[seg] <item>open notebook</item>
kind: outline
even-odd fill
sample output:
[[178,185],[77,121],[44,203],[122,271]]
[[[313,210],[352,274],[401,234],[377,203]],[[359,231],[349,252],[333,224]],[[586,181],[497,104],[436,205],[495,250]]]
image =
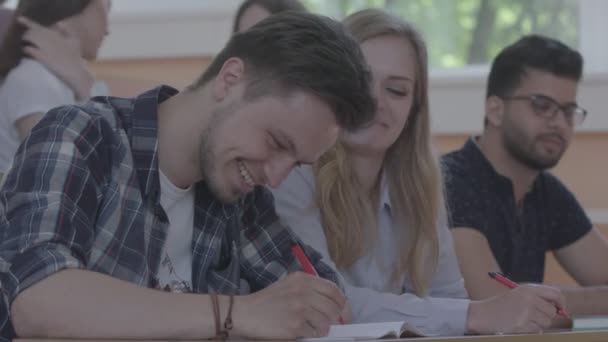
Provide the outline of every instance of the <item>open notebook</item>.
[[608,330],[608,316],[577,316],[573,318],[573,324],[572,331],[597,330]]
[[303,339],[300,341],[306,341],[313,342],[318,341],[341,340],[366,340],[373,339],[396,338],[419,337],[427,336],[408,323],[400,322],[384,322],[382,323],[346,324],[344,325],[332,325],[328,334],[328,336],[321,338],[313,338]]

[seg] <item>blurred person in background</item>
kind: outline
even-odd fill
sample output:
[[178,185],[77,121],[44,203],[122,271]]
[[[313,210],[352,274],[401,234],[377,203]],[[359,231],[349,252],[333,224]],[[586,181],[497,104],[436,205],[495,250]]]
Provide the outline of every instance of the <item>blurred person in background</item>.
[[82,0],[74,1],[52,0],[21,0],[17,5],[0,49],[0,152],[0,173],[5,173],[12,163],[13,156],[21,142],[47,111],[57,106],[85,101],[93,94],[104,93],[103,89],[96,90],[94,77],[87,68],[86,62],[95,59],[102,42],[108,33],[108,13],[111,5],[110,0]]
[[12,10],[3,7],[3,6],[6,1],[4,0],[0,0],[0,38],[1,40],[4,36],[8,27],[9,22],[12,17]]
[[249,28],[270,15],[286,11],[307,11],[303,4],[296,0],[245,0],[239,7],[236,13],[233,24],[233,34],[249,29]]

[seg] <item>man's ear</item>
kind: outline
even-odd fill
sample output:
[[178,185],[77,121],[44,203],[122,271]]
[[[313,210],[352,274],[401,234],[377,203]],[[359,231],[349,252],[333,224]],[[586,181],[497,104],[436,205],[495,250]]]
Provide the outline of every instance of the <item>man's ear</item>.
[[86,22],[84,17],[79,15],[68,17],[56,22],[48,28],[54,30],[58,32],[63,36],[67,38],[76,39],[83,39],[79,33],[86,31],[86,27],[90,24]]
[[232,57],[226,60],[214,80],[213,91],[213,96],[217,101],[221,101],[229,95],[231,91],[233,91],[237,85],[243,82],[245,73],[245,66],[241,58]]
[[485,109],[486,117],[489,125],[496,126],[501,126],[504,118],[505,108],[505,103],[500,97],[496,96],[491,96],[486,99]]

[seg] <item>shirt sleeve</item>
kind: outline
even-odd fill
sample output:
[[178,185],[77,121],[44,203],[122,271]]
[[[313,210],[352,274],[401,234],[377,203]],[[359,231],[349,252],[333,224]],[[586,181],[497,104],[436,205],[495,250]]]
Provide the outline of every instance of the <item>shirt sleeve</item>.
[[433,297],[456,298],[467,298],[469,297],[465,287],[464,280],[460,271],[457,257],[455,252],[453,239],[452,235],[447,226],[447,215],[444,208],[440,214],[438,225],[439,255],[436,271],[433,279],[431,285],[429,296]]
[[6,181],[0,193],[0,205],[5,211],[0,214],[0,276],[5,303],[9,306],[18,294],[52,274],[67,268],[84,268],[94,239],[94,223],[100,196],[100,178],[90,170],[105,172],[109,163],[101,158],[97,149],[101,141],[100,131],[94,120],[87,114],[74,107],[63,107],[52,111],[40,122],[20,147],[15,157],[14,166],[6,177]]
[[549,243],[550,250],[556,250],[571,244],[586,235],[592,228],[592,224],[581,205],[575,197],[573,193],[568,190],[564,184],[551,174],[546,172],[544,185],[546,189],[547,198],[545,199],[549,204],[547,208],[547,214],[550,218],[549,227],[550,236]]
[[[292,246],[300,241],[287,226],[280,221],[276,213],[273,195],[267,188],[259,186],[255,189],[253,193],[247,197],[242,221],[244,228],[241,233],[241,246],[240,250],[241,256],[241,270],[242,274],[248,282],[251,290],[255,292],[264,288],[290,273],[304,270],[291,251]],[[340,286],[336,272],[321,261],[321,257],[316,251],[304,245],[304,251],[320,277],[330,280]]]
[[[354,323],[398,321],[405,321],[415,326],[423,332],[432,335],[462,335],[465,331],[469,300],[458,298],[419,297],[410,293],[397,294],[380,292],[369,288],[354,286],[346,281],[338,272],[340,279],[343,283],[346,295],[353,309]],[[314,193],[314,183],[311,169],[307,167],[294,170],[277,190],[273,192],[276,199],[277,210],[281,218],[303,241],[321,254],[325,263],[337,271],[337,267],[331,259],[319,214],[313,203]],[[445,293],[452,292],[462,296],[461,289],[454,289],[461,286],[461,279],[454,279],[459,277],[447,276],[445,282],[450,284],[438,293]],[[444,283],[443,279],[436,279],[437,284]],[[449,267],[448,262],[443,265]]]
[[478,190],[479,186],[476,182],[475,175],[468,172],[463,168],[455,158],[448,156],[442,158],[442,168],[445,185],[445,190],[446,204],[448,211],[448,228],[464,227],[474,229],[485,235],[487,232],[487,221],[485,215],[486,212],[483,200]]
[[31,60],[25,60],[11,72],[3,82],[3,95],[6,100],[6,114],[13,125],[20,119],[32,114],[39,113],[45,114],[50,109],[64,105],[75,104],[75,98],[73,92],[63,82],[58,79],[39,63]]

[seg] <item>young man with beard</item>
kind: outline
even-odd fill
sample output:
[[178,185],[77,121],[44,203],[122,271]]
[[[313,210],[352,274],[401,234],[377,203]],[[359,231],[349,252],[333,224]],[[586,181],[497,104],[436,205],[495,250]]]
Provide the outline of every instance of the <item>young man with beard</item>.
[[587,112],[576,103],[578,84],[582,76],[583,62],[581,55],[559,41],[536,35],[524,37],[498,54],[492,65],[487,86],[485,127],[481,136],[470,138],[462,148],[443,157],[450,216],[459,262],[469,294],[474,299],[486,298],[508,290],[504,286],[489,278],[488,271],[500,271],[516,282],[539,283],[543,282],[546,251],[552,251],[565,270],[583,287],[563,290],[566,297],[566,310],[572,314],[608,314],[608,269],[604,264],[608,257],[608,241],[592,224],[574,195],[553,175],[547,171],[557,164],[571,141],[575,128],[583,122]]
[[368,71],[357,42],[334,20],[306,13],[286,13],[268,18],[248,31],[234,35],[196,83],[182,92],[164,85],[132,99],[96,98],[85,105],[61,107],[48,112],[20,147],[0,195],[0,274],[4,303],[10,310],[13,325],[19,337],[135,339],[199,339],[232,336],[263,339],[286,339],[324,335],[340,315],[348,320],[347,300],[334,282],[336,275],[320,261],[319,255],[308,248],[308,255],[322,278],[304,275],[290,247],[299,241],[277,220],[272,195],[263,185],[278,186],[295,165],[312,163],[335,142],[342,129],[355,130],[372,119],[375,105],[370,93]]

